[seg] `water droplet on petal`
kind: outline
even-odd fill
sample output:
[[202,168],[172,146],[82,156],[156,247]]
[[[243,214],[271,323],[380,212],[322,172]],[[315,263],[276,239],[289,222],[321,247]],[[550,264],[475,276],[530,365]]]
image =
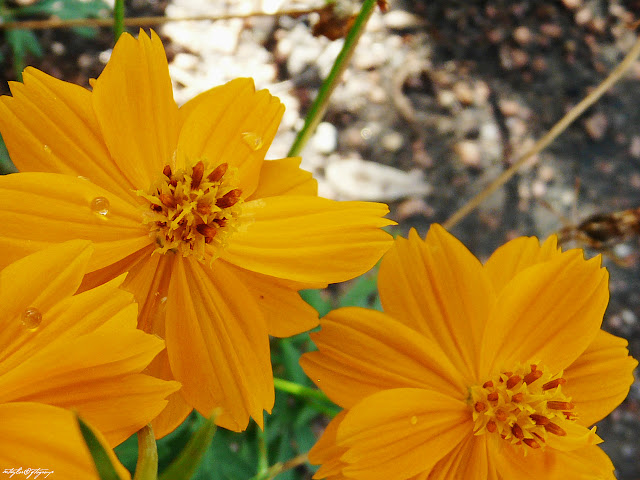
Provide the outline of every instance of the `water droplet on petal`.
[[416,425],[418,421],[417,416],[412,416],[410,420],[410,422],[412,425]]
[[50,154],[52,153],[52,149],[47,145],[46,144],[43,146],[43,150],[47,153]]
[[110,203],[108,199],[104,197],[95,197],[91,202],[90,207],[93,212],[102,216],[106,216],[109,213]]
[[79,174],[78,179],[80,179],[86,181],[90,181],[88,177],[80,175]]
[[263,145],[263,140],[261,136],[254,132],[246,132],[241,134],[243,140],[252,150],[256,151],[260,149]]
[[34,307],[30,307],[23,312],[21,316],[21,321],[23,326],[30,331],[35,331],[39,326],[42,320],[42,315],[39,310]]

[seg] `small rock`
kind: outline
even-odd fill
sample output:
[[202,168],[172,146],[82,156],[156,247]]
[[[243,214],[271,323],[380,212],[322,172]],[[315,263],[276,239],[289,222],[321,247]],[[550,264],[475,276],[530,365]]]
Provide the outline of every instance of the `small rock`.
[[456,83],[453,87],[453,92],[460,103],[467,106],[473,104],[474,100],[474,94],[473,90],[468,83],[460,81]]
[[562,37],[563,31],[562,27],[560,25],[549,23],[545,23],[540,26],[540,30],[543,35],[556,39]]
[[383,201],[387,202],[411,196],[422,196],[430,193],[431,188],[424,178],[423,173],[419,170],[414,170],[407,172],[388,166],[357,158],[337,159],[332,161],[331,156],[325,170],[327,182],[341,199],[350,200]]
[[459,142],[454,146],[454,150],[460,159],[460,160],[465,166],[476,169],[481,167],[482,156],[479,145],[475,142],[470,140],[464,140]]
[[404,142],[404,136],[398,132],[392,131],[383,135],[380,141],[383,148],[390,152],[397,152],[403,146]]
[[430,206],[421,198],[417,197],[413,197],[401,202],[396,211],[397,220],[402,221],[414,216],[421,216],[429,218],[435,214],[434,208]]
[[531,42],[533,36],[530,29],[524,26],[520,26],[515,29],[512,34],[515,41],[522,46],[526,45]]
[[415,28],[424,26],[424,21],[418,16],[403,10],[396,10],[394,9],[382,16],[383,23],[388,28],[394,30],[401,30]]
[[601,140],[604,136],[606,132],[608,125],[608,120],[605,114],[601,112],[599,112],[586,119],[584,123],[587,133],[591,139],[596,140]]
[[582,0],[562,0],[562,2],[567,9],[573,10],[577,9],[582,6],[583,2]]
[[592,11],[587,7],[583,7],[585,8],[582,8],[575,14],[574,19],[576,23],[577,24],[582,26],[585,25],[591,21],[593,17]]
[[318,125],[312,140],[313,147],[319,152],[324,154],[328,154],[334,151],[337,146],[337,130],[335,126],[327,122],[322,122]]
[[633,158],[640,159],[640,136],[636,135],[634,135],[631,139],[631,141],[629,147],[629,153]]

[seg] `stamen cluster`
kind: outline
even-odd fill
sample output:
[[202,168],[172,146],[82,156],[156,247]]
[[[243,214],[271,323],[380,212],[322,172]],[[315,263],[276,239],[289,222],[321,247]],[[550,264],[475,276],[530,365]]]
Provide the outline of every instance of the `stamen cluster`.
[[495,433],[505,440],[512,444],[535,449],[546,447],[548,435],[566,436],[567,432],[562,426],[575,420],[574,405],[562,391],[562,386],[567,381],[560,376],[551,376],[546,369],[535,364],[520,366],[513,371],[507,371],[497,375],[483,384],[471,387],[470,404],[473,412],[474,434]]
[[164,167],[161,179],[152,186],[148,193],[137,191],[136,193],[148,202],[143,221],[150,226],[150,231],[159,247],[154,251],[165,254],[170,251],[187,256],[193,255],[200,261],[205,261],[205,245],[210,244],[215,247],[207,252],[208,258],[215,258],[216,254],[225,246],[229,235],[235,231],[236,220],[240,214],[242,199],[242,191],[236,187],[235,172],[230,169],[227,163],[222,163],[214,167],[206,164],[201,160],[191,167],[174,173],[169,165]]

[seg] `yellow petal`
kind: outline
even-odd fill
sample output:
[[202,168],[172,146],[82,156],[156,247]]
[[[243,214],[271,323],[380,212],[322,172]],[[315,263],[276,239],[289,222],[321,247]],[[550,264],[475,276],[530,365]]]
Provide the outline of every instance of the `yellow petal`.
[[41,171],[85,177],[116,195],[127,197],[132,195],[129,183],[111,159],[100,133],[91,104],[91,92],[76,85],[56,79],[29,66],[23,73],[24,84],[16,83],[11,84],[13,97],[1,97],[0,102],[0,129],[12,160],[20,171]]
[[378,282],[381,300],[385,312],[436,342],[469,383],[475,382],[482,333],[495,297],[490,281],[479,261],[455,238],[438,225],[433,224],[425,240],[420,239],[415,230],[410,231],[408,240],[398,237],[393,248],[385,255],[380,267]]
[[[289,282],[276,278],[241,269],[225,262],[226,267],[230,270],[247,289],[263,314],[266,322],[269,335],[277,337],[289,337],[310,330],[318,325],[318,312],[303,300],[298,293],[297,289],[292,287]],[[211,267],[215,270],[217,265],[224,260],[219,260]]]
[[250,416],[262,426],[263,410],[270,411],[273,405],[274,397],[267,328],[259,309],[242,283],[220,262],[216,263],[215,271],[193,260],[180,258],[176,262],[168,292],[166,324],[166,342],[172,372],[183,385],[183,395],[191,405],[208,418],[216,408],[221,408],[222,412],[216,421],[225,428],[237,431],[245,429]]
[[30,333],[22,324],[21,315],[29,308],[36,308],[41,315],[57,303],[73,295],[81,281],[93,250],[89,241],[76,240],[53,246],[18,260],[0,271],[0,311],[2,311],[4,325],[0,330],[0,362],[12,349],[9,344],[14,343],[21,337],[26,338]]
[[123,287],[132,292],[139,306],[138,327],[146,332],[155,334],[164,339],[165,333],[164,328],[169,286],[175,260],[175,256],[171,254],[165,255],[152,254],[148,253],[136,263],[130,267]]
[[495,469],[494,465],[490,463],[490,459],[488,454],[486,436],[468,436],[460,443],[447,455],[440,460],[434,467],[429,476],[429,480],[450,480],[454,479],[475,480],[500,480],[504,477],[499,476]]
[[588,346],[598,333],[609,297],[607,271],[600,267],[600,257],[585,261],[580,250],[568,250],[550,261],[527,268],[514,277],[501,291],[494,310],[489,318],[482,346],[481,379],[501,369],[508,369],[519,363],[540,362],[552,372],[559,372],[572,363]]
[[307,375],[336,403],[345,408],[350,408],[364,397],[385,389],[408,387],[431,389],[458,399],[464,399],[467,393],[463,379],[436,344],[381,312],[359,308],[349,307],[333,311],[321,320],[322,331],[310,335],[320,351],[304,354],[300,362]]
[[520,272],[529,267],[550,260],[560,254],[560,250],[557,246],[557,237],[553,234],[541,246],[537,238],[533,237],[520,237],[508,242],[496,250],[488,260],[485,265],[485,270],[492,281],[496,292],[500,292],[508,282]]
[[161,173],[164,166],[170,162],[177,145],[178,127],[178,109],[173,97],[166,56],[160,39],[152,30],[150,39],[141,29],[137,40],[127,33],[123,34],[118,41],[107,65],[95,83],[92,95],[93,105],[103,137],[114,161],[133,186],[146,190]]
[[[99,479],[95,466],[78,428],[75,417],[71,412],[58,407],[34,403],[22,402],[0,405],[0,466],[6,474],[5,467],[18,469],[39,468],[51,471],[50,478],[71,479]],[[100,433],[94,430],[94,432],[105,448],[121,479],[130,479],[129,473],[119,462]],[[17,474],[15,478],[27,478],[25,474]],[[48,475],[42,473],[38,478],[44,478]],[[34,473],[30,478],[36,478]]]
[[[159,439],[172,432],[183,422],[193,409],[184,398],[180,390],[166,397],[168,404],[156,418],[151,422],[155,437]],[[170,368],[168,356],[165,349],[158,354],[144,372],[154,377],[166,380],[170,380],[174,378]]]
[[325,429],[321,437],[308,453],[309,462],[316,465],[322,465],[313,478],[319,479],[333,476],[341,474],[341,470],[346,464],[339,459],[346,450],[346,449],[337,445],[337,433],[339,426],[348,411],[344,410],[331,420]]
[[[17,259],[52,244],[74,239],[93,240],[95,250],[88,267],[90,271],[110,265],[151,243],[147,227],[142,225],[140,209],[88,181],[65,175],[47,173],[25,172],[0,177],[0,247],[3,253],[0,266],[4,266]],[[106,198],[109,204],[107,215],[99,214],[91,203],[97,198]]]
[[24,329],[19,319],[4,317],[0,335],[2,336],[0,355],[0,374],[12,370],[37,353],[43,348],[55,343],[74,339],[93,331],[127,308],[132,309],[132,295],[118,288],[122,283],[124,276],[111,281],[90,291],[72,297],[62,298],[49,308],[40,310],[41,316],[41,322],[37,329],[32,331]]
[[567,480],[567,472],[571,472],[571,478],[578,480],[615,480],[614,467],[610,459],[604,451],[597,446],[590,446],[581,449],[568,452],[559,452],[552,450],[548,451],[548,456],[554,459],[549,462],[557,465],[553,473],[547,476],[551,480]]
[[65,338],[45,344],[39,343],[43,338],[34,338],[35,343],[24,346],[35,352],[30,357],[0,376],[0,403],[11,401],[30,401],[48,404],[76,410],[105,435],[111,446],[117,445],[154,418],[166,405],[165,397],[179,388],[177,382],[165,382],[140,373],[164,346],[161,340],[136,329],[137,305],[130,304],[93,332],[70,339]]
[[340,459],[349,464],[342,470],[346,476],[358,479],[381,480],[392,478],[408,478],[419,473],[430,471],[437,462],[451,451],[461,441],[472,432],[471,414],[465,402],[428,390],[403,388],[382,391],[367,397],[350,409],[338,428],[337,443],[349,449]]
[[569,452],[559,451],[549,448],[542,450],[528,451],[528,455],[524,456],[521,447],[513,447],[500,439],[493,438],[493,446],[489,450],[491,457],[491,461],[496,467],[502,479],[535,480],[545,479],[552,480],[565,480],[569,478],[577,480],[590,480],[599,479],[614,480],[613,471],[613,466],[605,453],[596,446],[591,446]]
[[257,188],[253,193],[249,200],[267,197],[283,195],[317,195],[317,181],[313,178],[311,173],[300,168],[301,159],[298,157],[293,158],[286,158],[278,160],[268,160],[263,163]]
[[222,258],[240,267],[274,277],[309,283],[325,282],[332,283],[347,280],[371,269],[391,244],[391,237],[379,228],[395,223],[382,217],[389,211],[386,205],[366,202],[338,202],[317,197],[284,195],[246,202],[242,207],[241,229],[231,237]]
[[253,80],[249,78],[239,78],[221,86],[215,87],[192,100],[181,108],[188,112],[181,130],[178,145],[177,168],[194,164],[201,157],[217,163],[226,163],[239,169],[239,186],[245,199],[251,195],[257,187],[261,167],[268,149],[272,142],[284,111],[284,107],[277,97],[272,96],[267,90],[255,91]]
[[578,415],[578,422],[585,426],[589,426],[602,419],[621,403],[627,395],[630,387],[634,380],[633,371],[639,363],[628,355],[627,341],[601,330],[581,356],[566,369],[563,376],[567,381],[562,390],[573,399]]

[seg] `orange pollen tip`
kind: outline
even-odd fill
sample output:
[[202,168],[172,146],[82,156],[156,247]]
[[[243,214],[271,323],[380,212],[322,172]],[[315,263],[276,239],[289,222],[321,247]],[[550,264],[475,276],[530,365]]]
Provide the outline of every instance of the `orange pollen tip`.
[[214,169],[212,173],[208,175],[208,180],[212,182],[215,182],[220,180],[228,170],[228,164],[226,163],[222,163]]
[[494,385],[493,381],[490,380],[486,382],[481,386],[484,388],[490,388],[494,386]]
[[498,392],[493,392],[487,395],[487,400],[494,402],[499,400],[499,396]]
[[198,188],[202,180],[204,172],[205,166],[204,168],[204,162],[200,161],[194,165],[192,173],[191,186],[192,190]]
[[523,401],[524,397],[524,393],[520,392],[511,397],[511,401],[515,403],[519,403]]
[[549,409],[558,410],[572,410],[574,407],[573,403],[569,402],[555,401],[547,401],[547,406]]
[[501,409],[497,409],[499,410],[496,410],[495,415],[496,418],[501,421],[505,421],[507,418],[507,413]]
[[551,422],[548,423],[544,425],[545,430],[549,432],[558,436],[565,436],[567,435],[566,431],[556,424]]
[[536,364],[532,364],[530,365],[531,371],[532,372],[537,370],[537,366]]
[[508,377],[511,377],[513,374],[513,372],[509,371],[507,371],[503,373]]
[[512,389],[514,387],[520,382],[521,378],[519,375],[514,375],[510,377],[507,382],[506,385],[508,389]]
[[559,378],[548,382],[543,385],[542,390],[547,390],[555,388],[566,383],[566,380],[563,378]]
[[172,174],[171,166],[167,165],[163,168],[163,173],[166,177],[171,178]]
[[196,226],[196,230],[202,235],[208,238],[214,238],[217,233],[217,228],[206,224],[200,224]]
[[203,215],[207,215],[212,212],[211,211],[211,205],[206,203],[198,203],[196,207],[196,211],[200,214]]
[[531,438],[526,438],[522,440],[525,444],[531,448],[536,449],[540,448],[541,447],[540,445],[535,439]]
[[532,369],[532,371],[524,377],[524,381],[527,385],[532,383],[538,379],[543,375],[543,372],[539,370]]
[[163,194],[159,194],[159,199],[162,203],[164,205],[169,208],[175,208],[177,204],[174,197],[172,195],[161,193]]
[[475,411],[478,412],[482,412],[487,410],[487,405],[482,402],[476,402],[474,406]]
[[225,195],[217,199],[216,205],[221,208],[227,208],[233,206],[239,200],[242,193],[241,189],[233,189],[225,194]]
[[493,421],[491,420],[487,422],[486,426],[487,430],[491,433],[494,433],[497,429],[497,424]]
[[512,426],[511,430],[513,435],[517,438],[521,440],[524,439],[524,433],[521,427],[516,423]]
[[534,421],[536,425],[545,425],[549,423],[550,421],[548,418],[543,415],[537,414],[532,414],[528,416]]

